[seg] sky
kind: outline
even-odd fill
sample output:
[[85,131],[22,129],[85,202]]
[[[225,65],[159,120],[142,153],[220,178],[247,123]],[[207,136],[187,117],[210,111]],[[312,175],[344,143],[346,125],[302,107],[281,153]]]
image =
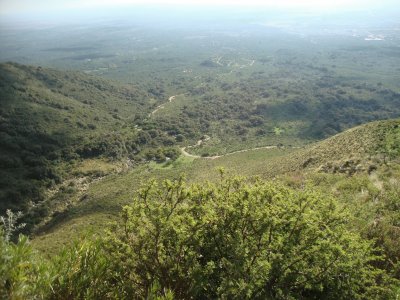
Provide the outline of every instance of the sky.
[[[146,20],[169,17],[172,21],[184,18],[193,19],[212,16],[217,20],[237,16],[251,18],[262,12],[269,15],[291,17],[295,15],[308,16],[320,16],[322,21],[326,16],[342,15],[348,18],[361,13],[366,19],[375,14],[381,20],[383,14],[400,17],[400,0],[0,0],[0,30],[6,26],[15,26],[19,24],[44,23],[60,24],[64,22],[77,22],[88,21],[103,18],[115,18],[120,19],[128,14],[132,19],[133,13],[137,17]],[[142,9],[135,7],[140,5]]]
[[400,2],[397,0],[0,0],[0,12],[3,14],[29,13],[35,13],[56,10],[86,9],[120,5],[149,4],[173,6],[188,6],[192,5],[209,6],[259,6],[286,9],[321,10],[350,10],[360,8],[368,8],[373,9],[378,7],[393,6]]

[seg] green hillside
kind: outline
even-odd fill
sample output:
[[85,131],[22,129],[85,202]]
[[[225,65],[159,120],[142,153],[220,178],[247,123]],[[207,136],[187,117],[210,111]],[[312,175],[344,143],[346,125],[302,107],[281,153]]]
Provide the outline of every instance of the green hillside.
[[186,299],[347,300],[400,300],[400,7],[395,0],[373,1],[192,1],[81,1],[16,0],[0,2],[0,300],[133,299],[160,300]]
[[[226,75],[223,81],[232,82],[229,88],[223,83],[218,87],[209,85],[200,95],[191,82],[186,85],[190,92],[167,97],[161,83],[160,92],[138,86],[116,83],[79,72],[58,70],[10,63],[0,65],[1,132],[0,161],[1,168],[0,193],[0,210],[3,214],[7,208],[24,211],[28,224],[47,223],[55,216],[76,210],[75,205],[91,191],[90,183],[97,184],[105,175],[114,174],[118,183],[131,174],[141,179],[153,177],[168,178],[186,172],[193,181],[209,178],[209,170],[221,165],[233,173],[271,178],[281,174],[307,169],[318,169],[323,172],[352,174],[359,171],[370,171],[376,168],[375,159],[383,160],[394,155],[395,150],[386,149],[382,144],[389,123],[375,123],[347,131],[320,143],[298,148],[316,137],[302,125],[314,128],[324,128],[313,124],[306,125],[305,120],[322,119],[312,112],[317,106],[314,99],[303,102],[311,116],[298,115],[298,109],[288,111],[282,107],[294,101],[286,99],[281,105],[276,97],[268,97],[263,100],[255,94],[257,80],[244,80],[253,89],[246,89],[246,97],[238,84],[232,84],[234,73]],[[390,110],[395,114],[396,92],[387,92],[381,87],[374,88],[364,87],[377,96],[385,94],[382,100],[382,115],[377,109],[375,117],[385,117],[385,111]],[[186,151],[194,157],[183,157],[172,163],[179,155],[178,145],[186,147]],[[359,112],[368,106],[363,106],[351,111],[352,116],[363,119]],[[123,190],[123,184],[111,182],[109,190]],[[217,159],[193,159],[198,156],[211,156],[220,154]],[[290,121],[291,131],[283,125],[288,117],[298,121]],[[271,146],[267,151],[262,149],[246,152],[234,152],[264,147]],[[334,113],[330,109],[329,116],[344,114],[344,109]],[[238,95],[228,100],[223,98],[233,94]],[[203,136],[201,143],[193,147],[197,140]],[[277,110],[268,106],[284,105]],[[247,97],[254,97],[255,102],[249,102]],[[286,117],[278,116],[286,110]],[[118,211],[120,201],[114,205]],[[296,91],[308,92],[307,88]],[[338,98],[342,94],[335,90]],[[350,126],[343,123],[340,128]],[[277,88],[271,87],[271,93]]]
[[[120,161],[129,159],[130,165],[145,159],[145,149],[150,148],[151,155],[158,150],[160,157],[166,152],[171,158],[177,150],[164,150],[173,144],[170,138],[159,131],[153,130],[150,134],[145,131],[138,132],[137,125],[147,115],[151,108],[148,99],[149,95],[138,87],[119,84],[77,72],[72,72],[8,63],[0,65],[0,98],[1,104],[0,113],[1,127],[0,164],[1,168],[0,185],[0,210],[3,214],[7,208],[29,211],[27,222],[36,223],[34,219],[46,216],[48,209],[47,203],[43,203],[47,193],[70,178],[79,169],[74,165],[88,159],[97,159],[102,158],[107,169],[107,161]],[[101,172],[92,176],[102,176]]]
[[[100,181],[94,182],[84,189],[76,190],[70,197],[76,205],[67,211],[61,211],[43,227],[39,231],[35,242],[43,251],[51,251],[52,247],[57,248],[66,242],[71,240],[85,230],[89,228],[95,231],[106,223],[118,216],[122,205],[128,204],[142,184],[153,178],[160,180],[177,178],[184,173],[190,182],[219,181],[219,175],[216,170],[222,166],[229,176],[238,175],[250,177],[258,177],[268,180],[274,179],[298,186],[312,180],[317,186],[323,176],[325,184],[324,192],[331,193],[335,190],[335,184],[351,178],[367,178],[362,184],[383,180],[386,184],[392,181],[398,182],[396,178],[399,174],[398,161],[400,145],[400,120],[374,122],[351,129],[326,140],[299,149],[289,148],[258,149],[228,155],[213,159],[187,157],[183,155],[173,163],[152,163],[116,174],[107,176]],[[353,192],[357,195],[358,191],[351,191],[344,196],[348,197]]]
[[[0,65],[1,87],[0,203],[3,216],[6,209],[23,210],[23,218],[32,239],[31,246],[23,236],[15,245],[14,226],[1,227],[0,258],[5,271],[0,287],[12,293],[17,291],[26,297],[113,298],[122,291],[126,297],[141,298],[155,295],[180,298],[257,297],[274,299],[335,297],[395,299],[400,279],[399,227],[400,171],[400,119],[377,121],[355,127],[318,142],[306,144],[317,136],[300,125],[307,122],[292,123],[291,132],[280,126],[272,128],[269,117],[250,110],[246,118],[233,112],[235,105],[249,108],[245,102],[219,107],[219,101],[206,101],[200,117],[188,109],[199,111],[201,98],[184,94],[157,96],[138,86],[123,85],[77,72],[70,72],[8,63]],[[9,219],[1,219],[2,225],[11,225],[16,217],[11,214]],[[229,122],[219,121],[223,113],[232,116]],[[257,134],[259,126],[272,129]],[[202,127],[212,115],[212,125]],[[384,98],[383,103],[394,105],[396,99],[388,102]],[[242,132],[236,124],[250,129]],[[92,286],[93,279],[103,283]]]
[[[228,297],[278,299],[299,298],[306,299],[323,298],[396,299],[399,293],[400,261],[398,228],[400,191],[400,120],[374,122],[351,129],[328,139],[301,149],[272,148],[245,151],[215,158],[194,158],[184,154],[174,162],[152,163],[104,177],[71,195],[77,200],[72,208],[54,215],[52,219],[38,230],[33,240],[33,247],[43,253],[35,254],[23,238],[15,248],[3,240],[4,251],[17,259],[6,263],[5,268],[13,268],[13,262],[26,262],[26,271],[20,271],[14,281],[30,287],[24,291],[24,295],[41,295],[57,299],[65,295],[74,298],[100,298],[113,299],[122,295],[126,298],[162,297],[159,299],[208,298],[221,298]],[[25,249],[25,257],[12,249]],[[9,291],[23,292],[18,285]],[[68,249],[55,256],[66,244]],[[182,179],[181,172],[186,174],[186,179]],[[43,254],[49,259],[41,260]],[[79,239],[73,246],[71,241]]]

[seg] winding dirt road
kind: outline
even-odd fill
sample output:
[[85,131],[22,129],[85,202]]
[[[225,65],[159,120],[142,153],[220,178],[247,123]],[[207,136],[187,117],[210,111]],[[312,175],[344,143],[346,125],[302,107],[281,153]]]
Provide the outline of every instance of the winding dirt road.
[[186,151],[187,148],[192,148],[200,146],[203,142],[207,141],[210,138],[203,140],[196,141],[198,142],[194,145],[180,148],[181,151],[183,155],[187,157],[196,158],[211,159],[211,160],[235,154],[240,153],[257,150],[266,149],[272,149],[279,148],[276,146],[269,146],[257,147],[248,149],[240,150],[228,153],[222,155],[208,156],[202,156],[191,154]]
[[[191,148],[193,148],[201,146],[202,144],[210,139],[211,138],[207,136],[207,137],[199,140],[193,145],[180,148],[182,154],[187,157],[194,158],[212,159],[217,159],[222,157],[245,152],[264,149],[272,149],[279,148],[276,146],[269,146],[257,147],[248,149],[240,150],[228,153],[222,155],[208,156],[203,156],[192,154],[187,152],[186,149]],[[153,115],[159,110],[164,108],[166,104],[171,103],[178,95],[173,95],[168,98],[168,102],[162,104],[156,107],[149,115],[150,118]],[[255,61],[253,60],[251,64],[252,65]],[[221,59],[222,57],[218,58]],[[179,94],[182,95],[184,94]]]

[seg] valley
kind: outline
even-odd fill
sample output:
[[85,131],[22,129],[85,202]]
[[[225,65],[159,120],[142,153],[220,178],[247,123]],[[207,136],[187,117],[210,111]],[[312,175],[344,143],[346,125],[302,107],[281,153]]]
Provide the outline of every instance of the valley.
[[0,217],[0,262],[6,267],[0,270],[0,299],[3,288],[10,299],[350,299],[398,299],[400,292],[400,89],[400,34],[396,17],[373,21],[359,15],[331,16],[324,21],[317,16],[294,15],[287,20],[278,12],[236,10],[220,19],[218,9],[193,13],[184,8],[169,15],[162,9],[143,6],[127,15],[121,10],[116,19],[99,16],[79,22],[72,18],[66,26],[56,23],[20,23],[0,28]]

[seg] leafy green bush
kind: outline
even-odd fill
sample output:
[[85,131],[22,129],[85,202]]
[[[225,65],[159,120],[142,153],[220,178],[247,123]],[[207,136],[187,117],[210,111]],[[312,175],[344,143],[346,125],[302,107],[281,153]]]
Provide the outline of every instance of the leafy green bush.
[[30,245],[27,237],[22,235],[18,236],[18,240],[15,244],[11,241],[13,233],[22,226],[15,224],[20,215],[7,210],[7,217],[1,217],[0,234],[0,299],[44,299],[50,290],[50,285],[52,278],[52,274],[48,264],[40,258]]
[[[43,260],[33,251],[26,237],[20,236],[18,242],[14,244],[9,239],[10,234],[1,229],[0,250],[0,294],[6,299],[219,299],[394,299],[399,292],[395,275],[384,271],[386,266],[380,266],[384,260],[377,256],[371,242],[361,238],[359,234],[349,230],[350,215],[340,207],[335,199],[306,188],[298,191],[275,182],[254,181],[250,183],[241,178],[222,179],[217,185],[212,183],[187,185],[183,177],[173,182],[166,180],[161,186],[154,181],[142,188],[130,206],[124,207],[121,222],[110,227],[104,237],[82,240],[49,261]],[[386,244],[387,253],[396,257],[396,251],[392,244]],[[390,219],[390,227],[398,223]],[[396,200],[389,205],[399,205]]]
[[[113,246],[110,244],[105,244],[103,239],[92,240],[84,239],[65,250],[52,261],[53,271],[57,275],[52,282],[52,287],[51,292],[46,295],[49,299],[131,299],[136,294],[134,289],[136,288],[135,282],[130,282],[128,277],[124,277],[122,265],[125,262],[113,262],[105,250]],[[152,300],[170,300],[174,298],[173,292],[162,288],[157,281],[154,281],[147,291],[147,299]],[[130,285],[132,286],[126,289]]]
[[60,255],[53,259],[53,270],[57,275],[52,283],[52,288],[51,299],[112,299],[123,298],[123,294],[119,294],[118,290],[115,287],[113,276],[115,272],[118,277],[116,270],[109,269],[109,263],[102,249],[100,240],[93,241],[85,240],[76,243],[71,247],[64,250]]
[[192,185],[188,187],[183,179],[173,182],[166,180],[161,188],[154,182],[144,188],[130,206],[124,207],[122,224],[109,233],[105,245],[113,269],[119,272],[119,290],[135,298],[144,298],[155,282],[163,289],[171,289],[177,298],[226,298],[241,299],[245,298],[280,299],[316,298],[339,299],[390,297],[390,289],[378,288],[375,279],[383,274],[369,264],[377,260],[369,243],[347,229],[348,215],[339,209],[335,200],[310,190],[298,192],[275,183],[266,183],[258,181],[248,185],[242,178],[224,179],[220,184]]

